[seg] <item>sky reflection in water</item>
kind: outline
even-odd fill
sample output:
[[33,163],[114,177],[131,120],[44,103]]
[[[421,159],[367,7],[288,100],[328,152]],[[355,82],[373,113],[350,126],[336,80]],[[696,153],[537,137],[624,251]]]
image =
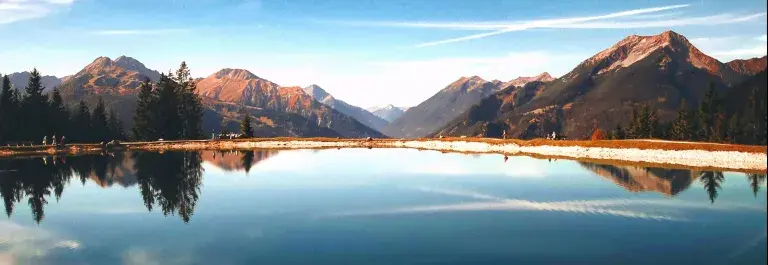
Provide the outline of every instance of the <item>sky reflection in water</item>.
[[396,149],[318,150],[179,153],[143,153],[57,158],[0,160],[0,190],[9,219],[0,222],[0,264],[405,264],[487,264],[510,263],[537,264],[567,263],[572,264],[616,263],[627,264],[766,264],[766,207],[765,176],[739,173],[704,172],[596,164],[560,160],[551,161],[526,157],[511,157],[505,162],[502,155],[470,155]]

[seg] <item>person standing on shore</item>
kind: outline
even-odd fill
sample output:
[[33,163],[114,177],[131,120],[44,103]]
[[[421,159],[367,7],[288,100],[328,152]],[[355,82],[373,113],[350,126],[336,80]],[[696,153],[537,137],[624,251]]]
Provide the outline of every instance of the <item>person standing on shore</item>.
[[47,143],[47,136],[44,136],[42,143],[42,144],[44,147]]

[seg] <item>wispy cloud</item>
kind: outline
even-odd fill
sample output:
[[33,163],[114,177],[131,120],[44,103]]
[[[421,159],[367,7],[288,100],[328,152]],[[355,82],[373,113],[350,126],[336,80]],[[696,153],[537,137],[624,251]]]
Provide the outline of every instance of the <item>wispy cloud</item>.
[[766,55],[766,50],[768,49],[768,45],[764,44],[752,47],[736,49],[712,52],[711,54],[716,57],[735,58],[746,58]]
[[[419,48],[482,38],[506,33],[514,31],[519,31],[537,28],[583,29],[621,29],[644,28],[665,28],[696,25],[717,25],[737,23],[756,20],[766,16],[766,12],[762,12],[748,15],[723,14],[708,16],[683,18],[677,19],[653,20],[613,21],[600,21],[590,22],[594,20],[601,20],[610,15],[596,17],[541,21],[532,22],[516,25],[512,25],[500,30],[457,38],[421,43],[413,46]],[[633,13],[624,13],[624,16],[632,16]]]
[[469,22],[364,22],[360,21],[354,22],[339,22],[344,24],[362,26],[402,27],[423,28],[436,28],[462,30],[497,30],[501,31],[514,29],[519,30],[531,29],[553,25],[582,22],[597,20],[623,17],[662,11],[687,7],[688,5],[672,5],[670,6],[656,7],[623,11],[604,15],[580,17],[522,21],[491,21]]
[[684,12],[664,12],[688,7],[691,5],[672,5],[666,6],[629,10],[602,15],[525,21],[489,21],[467,22],[346,22],[342,24],[361,26],[395,27],[412,28],[488,31],[482,33],[447,39],[420,43],[413,46],[417,48],[433,46],[484,38],[511,32],[541,28],[576,29],[617,29],[650,28],[658,27],[665,28],[695,25],[716,25],[737,23],[757,20],[766,16],[766,12],[747,14],[733,14],[727,13],[707,16],[672,18],[681,16]]
[[67,8],[74,3],[74,0],[0,0],[0,24],[7,24],[19,21],[43,17],[56,12]]
[[764,41],[768,41],[768,37],[765,33],[764,35],[757,37],[757,39],[766,42]]
[[180,33],[192,31],[189,29],[123,29],[121,30],[101,30],[92,32],[93,34],[102,35],[156,35],[174,33]]
[[766,51],[768,46],[764,35],[756,37],[754,36],[731,36],[709,37],[696,37],[689,40],[698,48],[708,54],[722,61],[729,61],[735,59],[739,59],[755,57],[766,55]]

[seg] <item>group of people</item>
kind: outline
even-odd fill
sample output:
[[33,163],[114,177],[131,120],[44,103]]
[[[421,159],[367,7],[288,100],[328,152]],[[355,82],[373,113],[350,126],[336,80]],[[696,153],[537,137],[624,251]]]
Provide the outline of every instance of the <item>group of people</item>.
[[65,136],[62,136],[60,139],[59,143],[57,144],[56,141],[57,138],[55,134],[51,137],[50,144],[46,135],[43,138],[42,145],[60,145],[64,145],[65,141]]
[[551,135],[548,134],[546,137],[548,138],[546,139],[553,140],[557,140],[557,136],[556,132],[553,131]]
[[212,140],[223,139],[229,138],[230,139],[238,138],[243,135],[242,134],[230,133],[224,133],[216,134],[215,132],[213,133],[212,134]]

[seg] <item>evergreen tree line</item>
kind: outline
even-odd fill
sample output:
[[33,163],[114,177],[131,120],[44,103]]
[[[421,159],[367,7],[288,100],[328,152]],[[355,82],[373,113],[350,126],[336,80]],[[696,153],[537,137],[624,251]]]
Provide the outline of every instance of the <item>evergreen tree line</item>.
[[58,87],[54,87],[50,95],[42,94],[45,88],[41,82],[41,75],[35,68],[31,73],[28,83],[23,93],[16,89],[11,88],[10,80],[7,75],[2,77],[0,96],[0,143],[6,144],[24,142],[31,142],[39,145],[45,137],[48,143],[55,141],[59,142],[62,136],[66,137],[67,141],[88,142],[99,142],[113,140],[122,140],[126,138],[121,121],[113,109],[107,110],[101,97],[92,112],[82,99],[74,109],[69,109],[63,100]]
[[203,106],[200,97],[195,93],[196,85],[185,62],[182,62],[180,68],[175,73],[162,74],[159,81],[154,84],[147,78],[139,87],[137,106],[133,122],[132,135],[135,140],[150,141],[161,139],[168,140],[191,139],[201,139],[203,135],[202,128]]
[[725,108],[725,98],[719,96],[712,85],[696,109],[689,109],[688,103],[683,98],[677,112],[675,119],[667,123],[660,122],[658,112],[646,104],[638,108],[633,109],[629,124],[625,128],[619,124],[609,134],[609,139],[632,139],[653,138],[673,140],[744,144],[761,145],[766,145],[766,125],[768,116],[765,112],[765,99],[757,99],[757,88],[752,90],[743,109],[734,113],[728,114]]

